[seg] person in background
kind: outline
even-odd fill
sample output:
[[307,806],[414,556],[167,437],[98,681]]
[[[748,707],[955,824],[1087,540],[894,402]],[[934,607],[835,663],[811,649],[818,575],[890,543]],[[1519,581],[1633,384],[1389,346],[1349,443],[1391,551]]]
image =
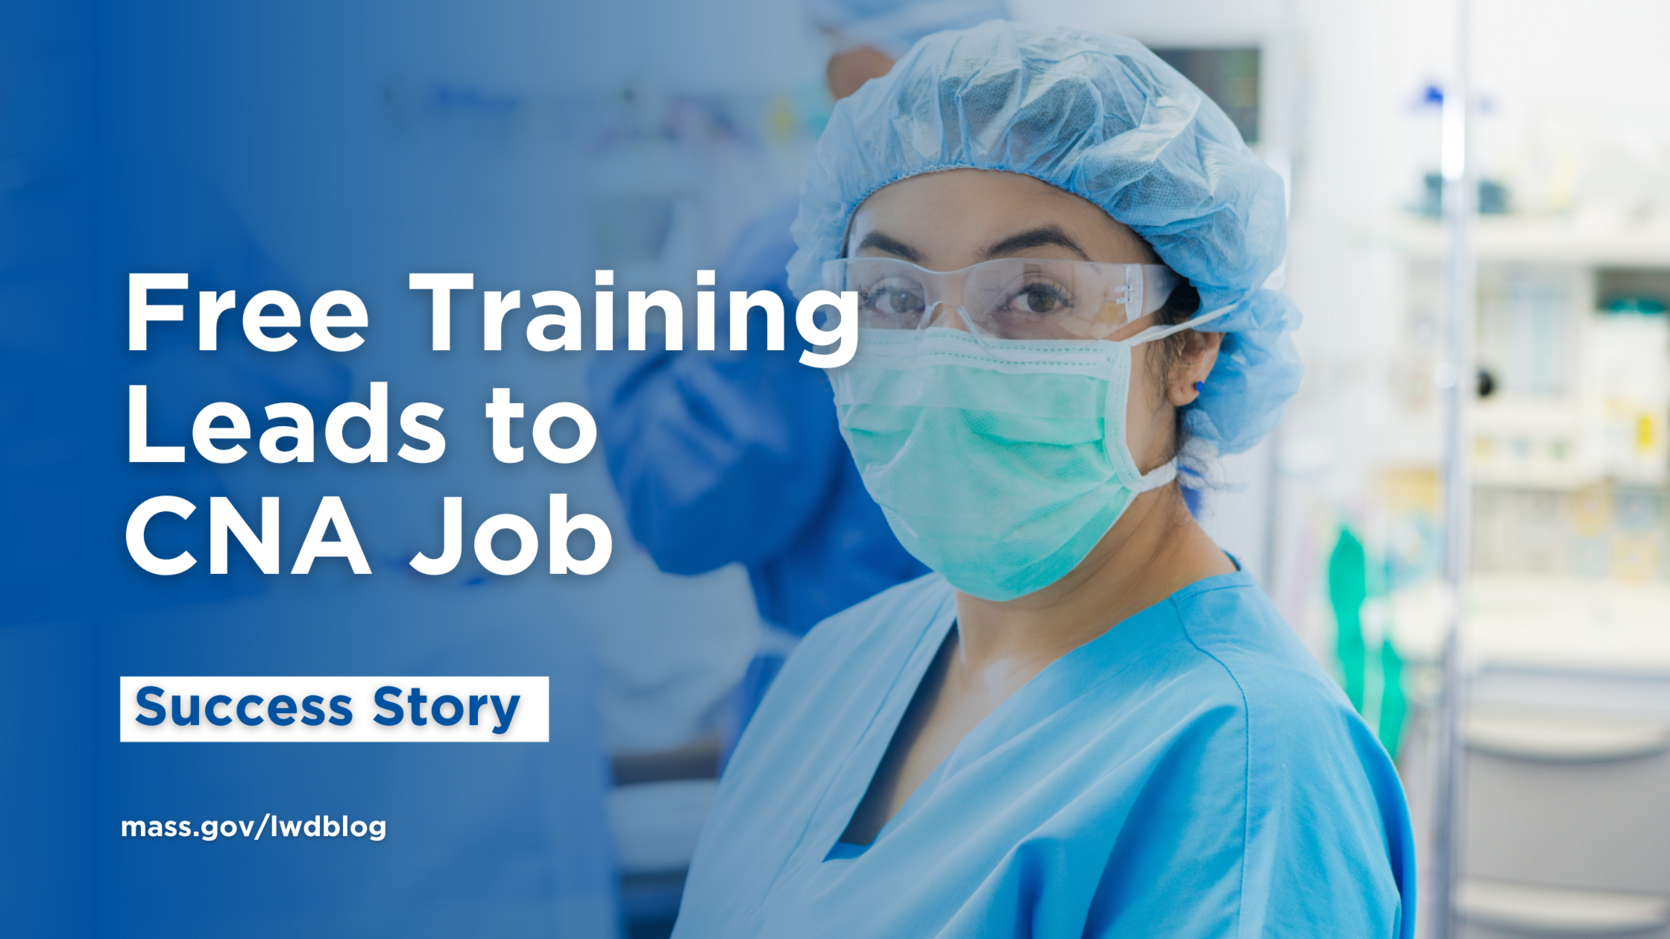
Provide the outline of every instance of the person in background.
[[[589,378],[608,468],[625,508],[630,530],[664,572],[691,576],[741,562],[747,569],[763,625],[760,647],[736,691],[722,752],[727,753],[800,636],[826,617],[928,571],[898,543],[861,481],[837,427],[829,382],[823,372],[797,363],[804,342],[795,330],[786,331],[786,351],[765,351],[762,317],[752,317],[749,352],[666,351],[598,356]],[[1007,17],[1003,0],[808,0],[807,11],[834,46],[825,74],[832,97],[841,100],[890,69],[895,59],[926,34]],[[785,266],[796,249],[788,230],[798,210],[797,196],[747,227],[717,272],[716,297],[733,290],[773,290],[792,304]]]

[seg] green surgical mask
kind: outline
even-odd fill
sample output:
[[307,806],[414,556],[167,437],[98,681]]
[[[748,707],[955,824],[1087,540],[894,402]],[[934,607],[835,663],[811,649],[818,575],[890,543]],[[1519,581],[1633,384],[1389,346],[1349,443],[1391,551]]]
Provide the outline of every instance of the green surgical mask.
[[905,549],[964,593],[997,602],[1023,596],[1056,582],[1081,562],[1141,492],[1167,484],[1176,476],[1175,460],[1143,475],[1126,446],[1126,406],[1132,378],[1132,346],[1200,323],[1199,316],[1190,324],[1152,329],[1123,342],[1024,341],[978,338],[960,329],[864,330],[853,361],[830,372],[839,423],[865,484]]

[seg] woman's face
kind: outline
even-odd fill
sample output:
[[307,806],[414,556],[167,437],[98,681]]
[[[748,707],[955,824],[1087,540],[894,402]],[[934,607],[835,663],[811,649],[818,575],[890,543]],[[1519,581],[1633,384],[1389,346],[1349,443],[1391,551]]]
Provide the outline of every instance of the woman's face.
[[[886,186],[871,195],[856,211],[848,244],[848,256],[898,257],[933,271],[956,271],[993,258],[1029,258],[1120,263],[1161,263],[1142,239],[1094,204],[1029,176],[990,170],[956,169],[912,177]],[[1163,350],[1159,343],[1143,343],[1133,350],[1134,375],[1127,408],[1128,448],[1144,473],[1171,458],[1175,408],[1194,400],[1193,382],[1204,379],[1216,357],[1217,335],[1190,340],[1183,365],[1168,376],[1161,376]],[[1152,316],[1133,322],[1109,338],[1126,339],[1153,324]],[[1141,381],[1143,375],[1154,375],[1162,381]]]

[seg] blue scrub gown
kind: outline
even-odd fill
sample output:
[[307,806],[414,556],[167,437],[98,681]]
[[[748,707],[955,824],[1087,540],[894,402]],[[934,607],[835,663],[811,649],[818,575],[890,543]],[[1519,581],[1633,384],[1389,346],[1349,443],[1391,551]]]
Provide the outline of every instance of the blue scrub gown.
[[1412,937],[1414,918],[1414,854],[1404,795],[1390,758],[1246,573],[1207,577],[1051,663],[971,730],[867,848],[838,843],[955,616],[952,591],[937,574],[898,586],[817,626],[790,659],[734,753],[693,862],[675,937],[959,936]]

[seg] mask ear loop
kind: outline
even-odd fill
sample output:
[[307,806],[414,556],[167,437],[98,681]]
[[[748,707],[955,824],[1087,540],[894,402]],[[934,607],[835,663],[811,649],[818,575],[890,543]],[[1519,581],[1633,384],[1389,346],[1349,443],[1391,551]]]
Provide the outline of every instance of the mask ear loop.
[[[1115,374],[1109,378],[1104,409],[1104,452],[1113,463],[1118,483],[1134,495],[1167,485],[1177,476],[1177,460],[1173,458],[1146,474],[1142,474],[1129,445],[1126,414],[1132,385],[1135,380],[1134,358],[1130,346],[1118,344],[1115,362]],[[1117,436],[1107,431],[1115,426],[1118,430]]]
[[[1121,397],[1129,398],[1129,384],[1134,378],[1134,365],[1130,355],[1135,346],[1160,339],[1187,329],[1193,329],[1207,322],[1221,317],[1235,308],[1233,304],[1202,315],[1198,315],[1183,323],[1151,327],[1134,336],[1116,343],[1125,350],[1126,394]],[[1178,460],[1174,458],[1145,474],[1123,480],[1132,493],[1141,493],[1167,485],[1178,476]],[[1122,454],[1108,454],[1118,462],[1121,456],[1132,471],[1137,468],[1127,440],[1120,440],[1119,444]],[[1121,401],[1116,404],[1111,381],[1108,408],[1122,406],[1125,402]]]
[[1137,484],[1130,487],[1133,493],[1137,494],[1159,488],[1172,482],[1178,476],[1178,459],[1174,457],[1165,463],[1139,478]]
[[1198,315],[1185,322],[1169,325],[1155,325],[1126,339],[1118,341],[1118,345],[1131,347],[1164,338],[1183,330],[1196,329],[1205,323],[1223,316],[1236,308],[1233,304],[1202,315]]

